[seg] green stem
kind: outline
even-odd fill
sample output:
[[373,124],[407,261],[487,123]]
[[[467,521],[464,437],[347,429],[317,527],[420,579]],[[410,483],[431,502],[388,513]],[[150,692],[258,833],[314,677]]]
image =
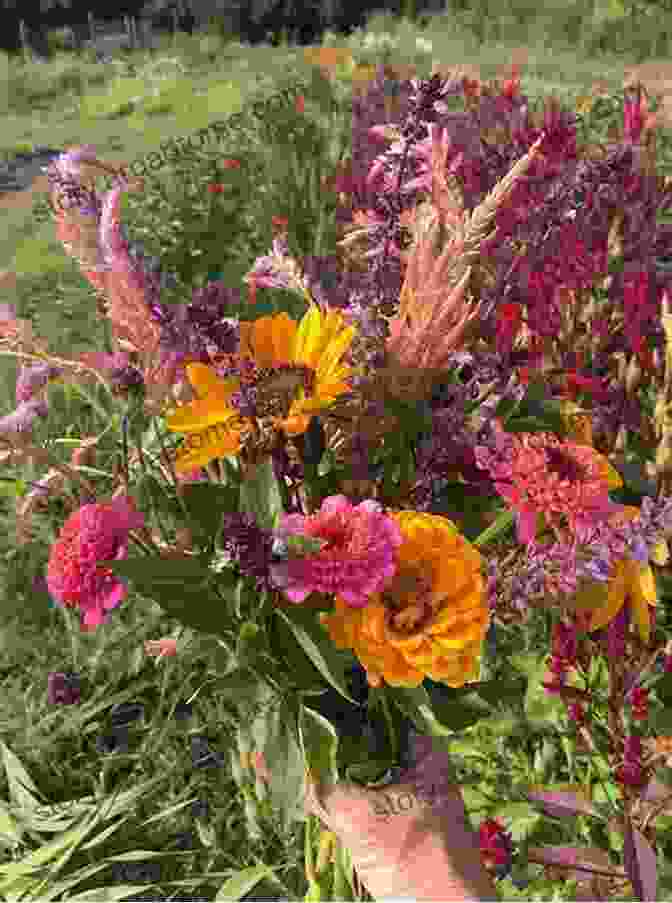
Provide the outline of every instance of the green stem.
[[471,543],[478,548],[482,547],[502,534],[514,523],[515,517],[515,513],[508,510],[501,513],[498,517],[496,521],[487,528]]

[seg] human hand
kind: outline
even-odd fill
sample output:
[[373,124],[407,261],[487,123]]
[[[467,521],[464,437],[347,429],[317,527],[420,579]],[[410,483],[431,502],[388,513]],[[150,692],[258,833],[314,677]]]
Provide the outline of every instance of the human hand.
[[327,788],[319,788],[309,782],[306,795],[306,810],[319,817],[350,852],[355,869],[369,892],[376,899],[407,897],[424,900],[445,899],[468,901],[498,900],[491,880],[481,862],[478,838],[470,829],[459,788],[446,781],[447,754],[433,749],[430,737],[418,737],[416,741],[416,765],[402,775],[400,783],[374,789],[343,783]]

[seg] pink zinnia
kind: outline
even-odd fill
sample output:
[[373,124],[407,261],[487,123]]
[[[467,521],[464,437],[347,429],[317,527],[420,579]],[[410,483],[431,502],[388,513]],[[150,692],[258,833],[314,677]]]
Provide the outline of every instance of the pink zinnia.
[[284,515],[279,532],[286,538],[296,535],[321,540],[323,544],[318,552],[299,558],[291,558],[271,567],[272,577],[292,602],[302,603],[312,592],[338,594],[351,607],[364,607],[372,594],[381,592],[396,572],[396,551],[402,543],[402,534],[396,523],[382,512],[382,507],[375,501],[367,500],[354,507],[343,494],[324,499],[319,512],[311,516]]
[[609,499],[609,490],[620,485],[617,476],[606,459],[591,447],[561,440],[549,433],[507,434],[498,421],[495,425],[495,439],[493,447],[478,446],[474,449],[478,466],[491,474],[498,492],[516,512],[518,542],[529,544],[536,539],[539,515],[544,515],[547,525],[554,529],[558,538],[562,538],[565,526],[573,536],[578,527],[597,524],[621,508]]
[[126,595],[126,586],[106,568],[97,565],[100,560],[121,560],[127,557],[129,531],[143,526],[144,518],[134,507],[131,497],[120,497],[109,503],[85,504],[68,518],[51,550],[47,571],[47,585],[50,593],[60,605],[80,609],[82,631],[94,629],[105,621],[105,612],[119,604]]

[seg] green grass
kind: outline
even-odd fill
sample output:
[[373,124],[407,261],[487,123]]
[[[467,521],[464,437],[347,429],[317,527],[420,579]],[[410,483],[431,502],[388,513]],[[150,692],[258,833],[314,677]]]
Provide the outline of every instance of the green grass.
[[[98,802],[118,791],[138,791],[137,805],[127,805],[92,832],[100,842],[76,848],[71,859],[56,870],[49,884],[102,867],[75,885],[72,895],[111,885],[110,857],[139,850],[163,853],[162,890],[214,894],[234,871],[263,862],[275,868],[275,878],[258,883],[250,897],[277,896],[299,900],[306,891],[300,823],[283,826],[267,801],[259,805],[261,833],[255,838],[244,809],[253,784],[241,789],[227,767],[210,771],[193,770],[189,750],[189,732],[207,732],[215,747],[226,752],[242,714],[235,700],[218,691],[210,644],[183,630],[178,658],[157,663],[144,657],[142,640],[174,634],[179,626],[148,599],[120,606],[110,625],[89,636],[70,631],[61,612],[48,609],[46,596],[29,591],[33,579],[44,572],[51,543],[66,513],[61,502],[52,502],[45,514],[36,516],[36,535],[26,547],[15,547],[12,483],[2,482],[0,500],[4,529],[0,531],[0,736],[22,762],[41,793],[54,805],[89,796]],[[255,90],[265,91],[300,66],[300,49],[222,46],[213,62],[216,37],[166,46],[155,56],[177,57],[185,70],[158,83],[138,73],[153,62],[149,54],[130,58],[136,69],[102,81],[101,69],[64,55],[48,66],[23,69],[3,59],[5,93],[0,92],[3,126],[1,154],[33,144],[93,143],[106,155],[132,160],[148,153],[169,137],[185,134],[243,108]],[[105,328],[96,312],[93,292],[56,240],[51,222],[38,223],[32,211],[0,211],[0,267],[16,269],[21,275],[15,300],[19,315],[30,318],[55,353],[105,347]],[[482,778],[465,796],[475,823],[482,810],[492,813],[502,787],[538,777],[534,745],[502,720],[499,730],[478,730],[462,752],[465,775],[472,767]],[[611,55],[598,59],[580,58],[568,48],[551,53],[547,35],[537,33],[522,78],[523,91],[533,97],[553,91],[568,101],[587,91],[598,77],[619,90],[624,69],[636,60]],[[467,32],[453,33],[435,24],[428,35],[434,44],[433,57],[448,65],[476,61],[484,77],[493,77],[509,59],[511,48],[526,43],[520,30],[510,43],[492,40],[486,46]],[[52,390],[49,418],[36,429],[36,440],[100,433],[103,424],[87,401],[56,387]],[[146,718],[132,729],[128,752],[102,759],[94,740],[108,726],[106,711],[113,701],[142,701]],[[49,708],[45,694],[48,672],[79,669],[85,677],[80,708]],[[222,258],[251,261],[270,246],[269,224],[247,222],[242,212],[235,249],[222,242]],[[24,832],[12,851],[3,808],[0,804],[0,865],[23,856],[63,833],[35,827]],[[147,228],[148,240],[166,217],[156,199],[127,200],[131,229]],[[510,899],[572,899],[570,887],[537,876],[524,893],[507,884],[502,893]],[[548,643],[542,618],[524,632],[524,649],[515,631],[504,631],[503,645],[523,655]],[[14,362],[0,358],[0,412],[13,409]],[[264,164],[266,147],[256,127],[251,126],[250,172]],[[182,803],[205,796],[211,805],[211,815],[194,821]],[[35,480],[45,472],[40,467],[2,468],[3,475]],[[175,850],[175,834],[190,830],[195,834],[194,850]],[[543,765],[547,780],[567,772],[561,755]],[[193,700],[192,718],[178,723],[172,714],[177,703]],[[399,55],[413,56],[413,31],[401,28]],[[181,179],[168,168],[162,175],[174,198],[180,197]],[[535,845],[563,841],[553,828],[535,836]],[[0,799],[9,799],[10,783],[0,768]],[[103,829],[125,816],[118,829],[103,837]],[[235,156],[236,148],[220,147],[219,157]],[[384,19],[372,22],[372,31],[391,23]],[[254,220],[255,199],[249,195],[250,220]],[[52,446],[54,453],[66,459],[64,446]],[[284,198],[280,182],[275,188],[278,204]],[[104,405],[104,395],[94,392],[94,400]],[[90,894],[87,899],[118,899]]]

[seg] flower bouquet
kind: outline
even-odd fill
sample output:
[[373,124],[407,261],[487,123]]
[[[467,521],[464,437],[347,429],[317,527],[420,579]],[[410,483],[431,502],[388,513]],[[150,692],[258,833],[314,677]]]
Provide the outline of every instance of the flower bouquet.
[[[490,85],[464,78],[409,79],[392,85],[389,68],[380,67],[367,92],[353,100],[352,156],[335,175],[341,241],[327,281],[315,260],[290,253],[287,221],[279,223],[271,252],[255,261],[245,278],[249,319],[230,315],[242,296],[216,279],[194,289],[190,302],[163,304],[160,277],[130,248],[119,223],[124,174],[101,199],[92,185],[107,170],[90,145],[68,152],[51,166],[58,234],[97,293],[113,332],[114,351],[57,360],[9,310],[0,324],[4,350],[27,362],[17,387],[18,410],[3,422],[8,459],[49,458],[27,435],[51,380],[100,381],[117,407],[118,453],[114,490],[102,499],[81,471],[81,454],[95,455],[95,443],[54,470],[84,488],[52,549],[46,577],[56,604],[79,611],[82,630],[98,630],[124,599],[149,598],[210,643],[223,692],[237,694],[250,730],[241,752],[263,754],[271,800],[293,820],[305,770],[320,780],[384,781],[408,763],[410,728],[433,736],[447,752],[471,730],[506,713],[515,724],[534,720],[565,734],[570,768],[563,782],[510,788],[509,827],[532,811],[575,824],[574,842],[520,847],[528,861],[576,879],[583,899],[622,897],[628,881],[635,899],[654,899],[671,874],[657,827],[672,801],[658,743],[671,725],[667,631],[659,602],[668,589],[666,536],[672,531],[672,425],[672,326],[666,273],[658,264],[669,250],[669,186],[656,170],[655,119],[639,86],[624,92],[622,138],[609,144],[577,144],[576,117],[550,98],[541,112],[531,112],[514,66],[509,78]],[[540,648],[517,670],[498,660],[501,642],[540,625]],[[504,825],[489,820],[480,831],[484,854],[502,878],[518,852],[497,842]],[[292,292],[306,312],[253,317],[257,290]],[[587,822],[620,834],[623,863],[612,864]],[[353,894],[357,877],[338,854],[338,898]],[[65,201],[72,186],[88,191],[86,204]],[[38,502],[30,496],[20,501],[24,525]]]

